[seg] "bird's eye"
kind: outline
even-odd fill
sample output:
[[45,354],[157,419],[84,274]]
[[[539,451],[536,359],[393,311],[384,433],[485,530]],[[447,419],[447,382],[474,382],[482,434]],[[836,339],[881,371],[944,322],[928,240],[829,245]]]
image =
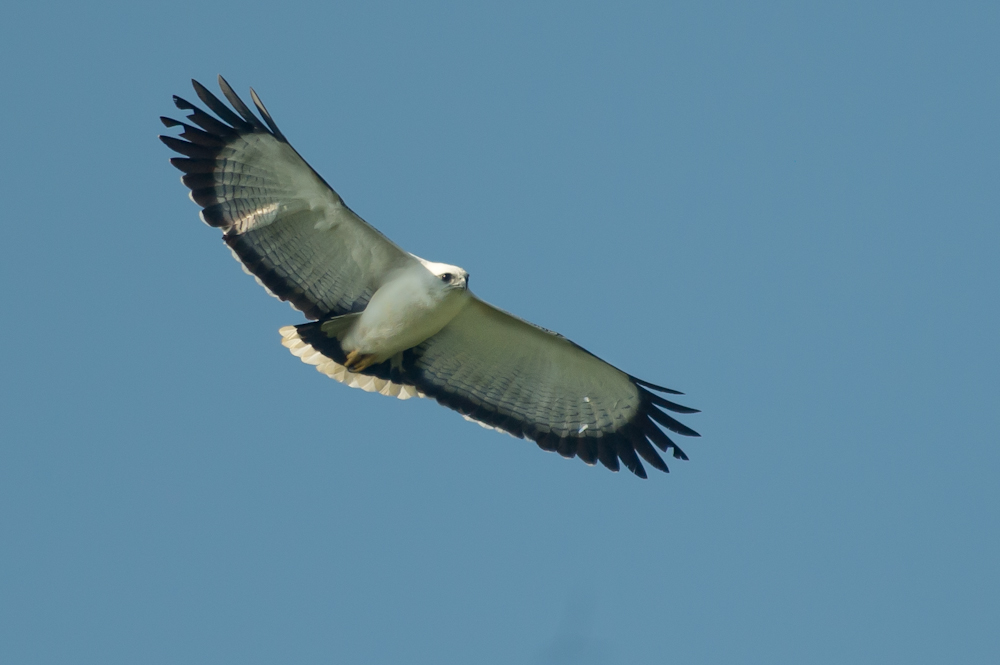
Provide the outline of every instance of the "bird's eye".
[[453,277],[451,273],[445,273],[440,276],[440,277],[442,281],[447,283],[451,281]]

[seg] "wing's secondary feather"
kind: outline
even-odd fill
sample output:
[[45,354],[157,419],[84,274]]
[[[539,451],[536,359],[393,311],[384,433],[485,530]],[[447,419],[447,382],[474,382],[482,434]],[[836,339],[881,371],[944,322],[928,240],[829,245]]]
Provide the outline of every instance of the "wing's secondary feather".
[[335,191],[293,150],[255,94],[252,99],[265,122],[261,122],[220,76],[220,86],[235,112],[198,82],[192,82],[199,97],[218,119],[178,96],[174,98],[177,108],[190,111],[187,123],[163,117],[165,126],[183,128],[178,137],[161,136],[163,143],[183,156],[170,162],[184,173],[182,180],[191,191],[189,196],[202,208],[201,217],[207,224],[223,229],[225,241],[248,270],[273,294],[315,319],[362,310],[388,273],[415,260],[350,210]]

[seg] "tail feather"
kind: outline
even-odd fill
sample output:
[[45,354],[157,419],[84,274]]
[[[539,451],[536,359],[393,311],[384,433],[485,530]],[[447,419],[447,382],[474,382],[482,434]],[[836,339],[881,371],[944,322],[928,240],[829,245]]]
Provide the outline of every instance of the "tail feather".
[[315,365],[318,371],[348,386],[401,399],[424,396],[415,386],[403,382],[400,370],[401,355],[367,368],[360,372],[351,372],[344,366],[346,355],[340,343],[340,339],[354,320],[361,313],[354,313],[315,322],[281,328],[282,344],[305,363]]

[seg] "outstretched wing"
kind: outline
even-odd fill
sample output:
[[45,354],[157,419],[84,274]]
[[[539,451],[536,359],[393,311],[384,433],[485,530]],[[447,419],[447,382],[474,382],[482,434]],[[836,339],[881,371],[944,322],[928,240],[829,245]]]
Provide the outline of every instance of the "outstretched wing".
[[160,119],[168,127],[182,127],[179,137],[160,136],[165,145],[184,156],[170,160],[183,173],[182,182],[191,189],[190,196],[202,208],[201,217],[206,224],[223,229],[225,242],[250,273],[275,296],[290,303],[310,318],[317,319],[362,310],[388,273],[416,260],[351,211],[337,194],[288,143],[252,89],[250,93],[263,122],[240,99],[220,75],[218,83],[235,112],[198,82],[192,82],[198,96],[217,118],[178,96],[173,99],[177,108],[190,111],[189,124],[165,117]]
[[692,413],[697,411],[674,403],[657,393],[680,393],[631,377],[558,334],[528,323],[473,297],[457,316],[436,335],[389,360],[355,375],[343,368],[344,356],[339,344],[337,320],[313,323],[283,329],[284,343],[295,354],[333,378],[353,386],[403,398],[415,395],[427,396],[485,426],[534,440],[541,448],[593,464],[599,461],[611,470],[619,470],[619,461],[639,477],[647,477],[640,457],[658,470],[669,471],[655,447],[685,461],[687,457],[662,427],[675,434],[698,437],[697,433],[665,412]]

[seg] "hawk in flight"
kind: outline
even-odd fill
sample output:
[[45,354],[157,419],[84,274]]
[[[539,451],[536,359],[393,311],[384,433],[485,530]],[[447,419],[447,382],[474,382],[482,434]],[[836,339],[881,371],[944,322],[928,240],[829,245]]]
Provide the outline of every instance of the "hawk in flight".
[[477,298],[469,289],[469,273],[457,266],[427,261],[403,250],[354,213],[290,145],[252,89],[250,94],[260,117],[254,114],[220,75],[218,84],[232,108],[194,80],[195,93],[214,116],[178,96],[172,98],[179,109],[190,112],[185,122],[163,117],[164,126],[182,128],[178,136],[159,136],[168,147],[183,156],[171,158],[206,224],[222,229],[224,241],[245,268],[267,291],[301,311],[312,322],[281,328],[282,345],[317,370],[349,386],[398,398],[429,397],[486,427],[533,440],[540,448],[618,471],[620,463],[640,477],[647,477],[641,459],[665,473],[669,469],[654,446],[678,459],[688,459],[670,435],[699,436],[666,412],[696,413],[662,396],[680,393],[628,375],[560,335],[513,316]]

